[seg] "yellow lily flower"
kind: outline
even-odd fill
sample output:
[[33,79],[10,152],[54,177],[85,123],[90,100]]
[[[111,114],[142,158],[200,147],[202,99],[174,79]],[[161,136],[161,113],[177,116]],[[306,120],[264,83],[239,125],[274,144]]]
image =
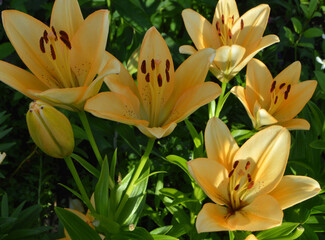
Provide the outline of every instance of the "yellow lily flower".
[[281,125],[289,129],[300,129],[307,130],[310,128],[310,124],[304,119],[293,119],[303,108],[312,96],[317,86],[317,81],[313,80],[304,81],[299,83],[299,79],[301,70],[301,65],[299,61],[293,63],[285,69],[273,79],[273,78],[267,67],[261,61],[254,59],[248,63],[246,77],[246,88],[239,86],[233,87],[231,91],[237,96],[244,106],[248,114],[252,121],[254,128],[258,129],[264,126],[274,124]]
[[112,92],[107,92],[101,93],[88,100],[85,106],[85,110],[91,113],[95,116],[137,126],[141,132],[151,138],[161,138],[168,135],[173,131],[177,124],[197,109],[220,95],[221,90],[217,83],[209,82],[204,82],[209,66],[215,55],[215,50],[211,49],[207,49],[194,55],[189,58],[175,71],[173,61],[166,43],[162,37],[156,29],[153,27],[147,31],[142,44],[139,56],[137,79],[137,85],[122,64],[120,74],[114,76],[113,74],[105,78],[105,82]]
[[235,0],[219,0],[215,12],[212,24],[198,13],[190,9],[183,10],[182,15],[186,29],[196,48],[186,45],[180,47],[180,53],[191,54],[195,53],[197,49],[211,48],[216,49],[216,56],[211,66],[210,70],[221,82],[227,82],[233,78],[260,50],[277,42],[279,42],[279,38],[275,35],[269,35],[262,37],[266,27],[270,12],[270,7],[266,4],[262,4],[250,10],[240,17],[239,16],[237,5]]
[[290,150],[290,134],[288,130],[280,126],[272,126],[260,131],[239,148],[227,127],[220,119],[210,118],[205,131],[205,139],[207,158],[200,158],[189,161],[188,166],[190,173],[211,200],[215,202],[205,204],[199,213],[196,222],[197,232],[228,231],[238,230],[251,231],[260,231],[280,225],[283,217],[282,210],[314,196],[320,191],[320,186],[317,181],[305,176],[283,176]]
[[251,234],[244,239],[246,240],[258,240],[254,234]]
[[84,20],[77,0],[56,0],[53,7],[50,26],[46,25],[34,18],[24,13],[14,10],[10,10],[2,11],[3,26],[12,44],[20,57],[33,74],[27,71],[5,62],[0,61],[0,80],[29,97],[33,99],[40,99],[52,105],[58,106],[75,111],[82,111],[85,101],[89,98],[97,94],[103,81],[103,77],[111,73],[119,73],[119,65],[112,56],[108,59],[105,53],[109,24],[108,10],[99,10],[90,15]]

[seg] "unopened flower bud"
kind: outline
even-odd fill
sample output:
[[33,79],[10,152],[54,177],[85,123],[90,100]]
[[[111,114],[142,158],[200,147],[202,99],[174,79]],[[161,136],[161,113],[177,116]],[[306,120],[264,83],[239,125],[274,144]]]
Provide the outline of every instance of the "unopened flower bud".
[[44,152],[50,156],[57,158],[63,158],[69,156],[73,152],[74,146],[74,138],[72,129],[71,125],[69,121],[64,114],[59,111],[53,107],[43,102],[38,100],[39,101],[33,101],[30,105],[26,117],[29,132],[31,137],[37,146]]

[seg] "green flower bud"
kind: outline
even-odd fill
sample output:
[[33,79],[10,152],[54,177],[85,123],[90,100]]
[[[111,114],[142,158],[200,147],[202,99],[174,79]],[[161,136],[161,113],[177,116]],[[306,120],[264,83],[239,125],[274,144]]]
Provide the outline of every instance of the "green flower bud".
[[43,102],[38,100],[39,101],[33,101],[30,105],[26,117],[28,129],[31,137],[37,146],[44,152],[50,156],[57,158],[63,158],[69,156],[73,152],[74,146],[74,138],[71,124],[64,114],[59,111],[53,107]]

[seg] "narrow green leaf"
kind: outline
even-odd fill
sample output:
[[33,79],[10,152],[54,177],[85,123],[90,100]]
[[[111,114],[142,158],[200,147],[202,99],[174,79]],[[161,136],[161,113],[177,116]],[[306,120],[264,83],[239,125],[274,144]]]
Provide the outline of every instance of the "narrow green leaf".
[[325,73],[321,71],[314,71],[314,73],[316,77],[318,84],[324,93],[325,91]]
[[318,149],[325,150],[325,141],[323,140],[316,140],[314,141],[309,144],[310,146],[311,147],[315,149]]
[[1,207],[1,217],[7,217],[9,216],[9,212],[8,199],[7,193],[4,193],[3,198],[2,196]]
[[291,20],[293,24],[294,29],[296,33],[300,34],[302,30],[302,25],[301,23],[297,18],[293,17],[292,16]]
[[191,180],[193,180],[188,170],[187,165],[187,160],[176,155],[170,155],[166,157],[166,160],[173,164],[177,165],[178,166],[188,175]]
[[77,197],[82,200],[82,198],[80,194],[74,190],[67,186],[63,184],[59,183],[58,182],[59,185],[65,188]]
[[115,179],[115,172],[117,160],[117,148],[116,148],[113,155],[110,168],[110,175],[112,179]]
[[100,174],[99,170],[98,170],[92,165],[87,161],[78,155],[74,153],[73,154],[72,152],[71,157],[74,159],[81,165],[90,173],[97,178],[99,178]]
[[96,210],[99,214],[104,216],[108,216],[109,200],[109,171],[108,162],[107,158],[105,158],[102,165],[101,169],[101,173],[98,181],[96,185],[94,195]]
[[282,225],[278,227],[273,228],[268,230],[263,231],[257,234],[256,237],[260,240],[264,240],[276,239],[287,236],[288,235],[296,229],[299,225],[299,223],[285,222],[286,223],[282,223]]
[[168,173],[165,171],[156,171],[154,172],[153,172],[149,174],[141,176],[135,183],[135,185],[139,184],[139,183],[148,178],[151,176],[161,173]]
[[178,240],[178,238],[172,237],[173,236],[163,235],[152,235],[153,239],[156,240]]
[[18,217],[22,210],[26,202],[25,200],[24,202],[23,202],[12,212],[11,217]]
[[155,229],[150,232],[151,235],[164,235],[168,233],[171,229],[174,226],[170,225],[165,226],[161,227]]

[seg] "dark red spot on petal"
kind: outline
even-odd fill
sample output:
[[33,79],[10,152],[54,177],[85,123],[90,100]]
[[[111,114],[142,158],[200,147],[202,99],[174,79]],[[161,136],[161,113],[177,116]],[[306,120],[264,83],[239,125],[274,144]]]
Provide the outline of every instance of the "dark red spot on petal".
[[276,81],[273,81],[271,87],[270,92],[273,92],[276,86]]
[[143,60],[141,66],[141,71],[144,75],[146,72],[146,62],[147,61]]
[[160,87],[162,86],[162,77],[160,73],[157,78],[159,88]]
[[283,83],[279,86],[279,89],[281,89],[287,84]]
[[51,55],[53,60],[57,59],[56,58],[56,54],[52,45],[51,43],[50,45]]
[[44,39],[42,36],[40,39],[40,48],[43,53],[45,53]]
[[152,70],[155,70],[155,62],[153,58],[151,61],[151,66]]
[[150,77],[148,72],[147,75],[145,77],[146,82],[150,82]]

